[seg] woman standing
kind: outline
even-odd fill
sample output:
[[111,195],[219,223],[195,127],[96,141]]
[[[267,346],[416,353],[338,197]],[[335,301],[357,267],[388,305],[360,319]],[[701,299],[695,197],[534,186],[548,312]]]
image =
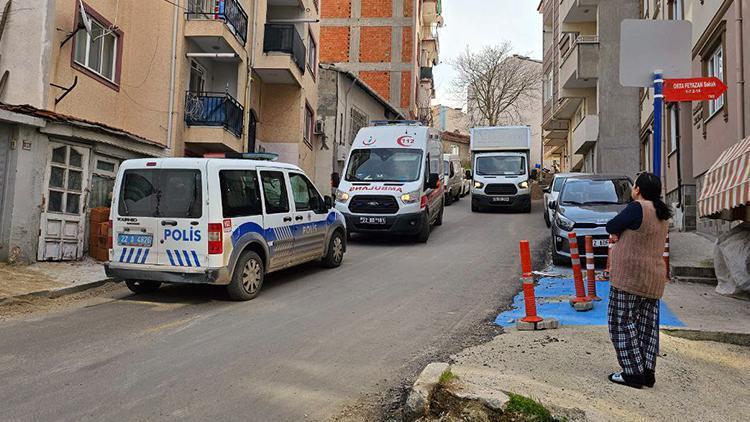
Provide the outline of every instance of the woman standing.
[[667,281],[663,255],[665,241],[668,231],[668,222],[672,212],[661,199],[661,180],[652,173],[641,173],[631,191],[633,202],[607,224],[607,231],[612,235],[613,247],[610,260],[611,288],[609,298],[608,318],[609,332],[622,371],[611,374],[608,379],[615,383],[637,388],[654,386],[655,380],[655,368],[659,347],[659,300],[662,296]]

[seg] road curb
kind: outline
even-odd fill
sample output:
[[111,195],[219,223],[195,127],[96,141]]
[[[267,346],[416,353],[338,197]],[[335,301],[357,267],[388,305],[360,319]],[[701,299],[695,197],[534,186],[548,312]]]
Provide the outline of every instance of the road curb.
[[59,289],[48,289],[19,295],[0,298],[0,306],[12,303],[13,301],[37,298],[48,298],[53,299],[77,293],[102,286],[111,283],[115,283],[115,279],[107,279],[84,283]]
[[664,334],[695,341],[710,341],[741,346],[750,347],[750,334],[746,333],[729,332],[721,331],[712,331],[672,328],[664,328],[660,330]]
[[441,376],[450,369],[450,363],[434,362],[427,365],[422,371],[410,389],[405,405],[404,414],[404,420],[409,422],[414,421],[428,414],[432,397],[436,388],[440,383]]

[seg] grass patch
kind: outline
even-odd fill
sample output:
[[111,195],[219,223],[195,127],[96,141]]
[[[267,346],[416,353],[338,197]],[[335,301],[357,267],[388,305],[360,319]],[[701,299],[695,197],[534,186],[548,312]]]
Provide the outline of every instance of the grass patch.
[[511,393],[509,396],[509,400],[506,406],[506,412],[517,414],[525,418],[523,420],[538,422],[553,422],[557,420],[552,416],[549,410],[544,407],[541,403],[531,398]]
[[439,384],[444,385],[446,385],[452,381],[458,379],[457,375],[453,374],[449,369],[442,373],[439,379]]

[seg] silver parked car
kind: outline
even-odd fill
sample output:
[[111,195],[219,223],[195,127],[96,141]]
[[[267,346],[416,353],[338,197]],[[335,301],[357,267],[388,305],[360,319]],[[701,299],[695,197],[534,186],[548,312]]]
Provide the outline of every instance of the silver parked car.
[[444,173],[445,195],[445,203],[448,205],[459,200],[461,197],[463,186],[463,177],[464,177],[460,161],[456,156],[452,156],[448,154],[444,154]]
[[543,203],[546,204],[544,214],[543,214],[545,223],[547,227],[551,227],[551,222],[555,211],[548,206],[550,202],[557,200],[560,192],[565,181],[568,177],[590,175],[585,173],[556,173],[554,176],[552,181],[548,187],[544,189]]

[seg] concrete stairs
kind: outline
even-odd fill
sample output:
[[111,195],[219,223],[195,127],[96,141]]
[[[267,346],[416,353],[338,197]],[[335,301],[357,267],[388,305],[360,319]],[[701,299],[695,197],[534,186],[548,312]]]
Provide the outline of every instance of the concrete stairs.
[[706,266],[693,264],[679,263],[671,263],[670,268],[670,274],[673,279],[680,282],[684,282],[697,283],[717,286],[717,280],[713,266]]

